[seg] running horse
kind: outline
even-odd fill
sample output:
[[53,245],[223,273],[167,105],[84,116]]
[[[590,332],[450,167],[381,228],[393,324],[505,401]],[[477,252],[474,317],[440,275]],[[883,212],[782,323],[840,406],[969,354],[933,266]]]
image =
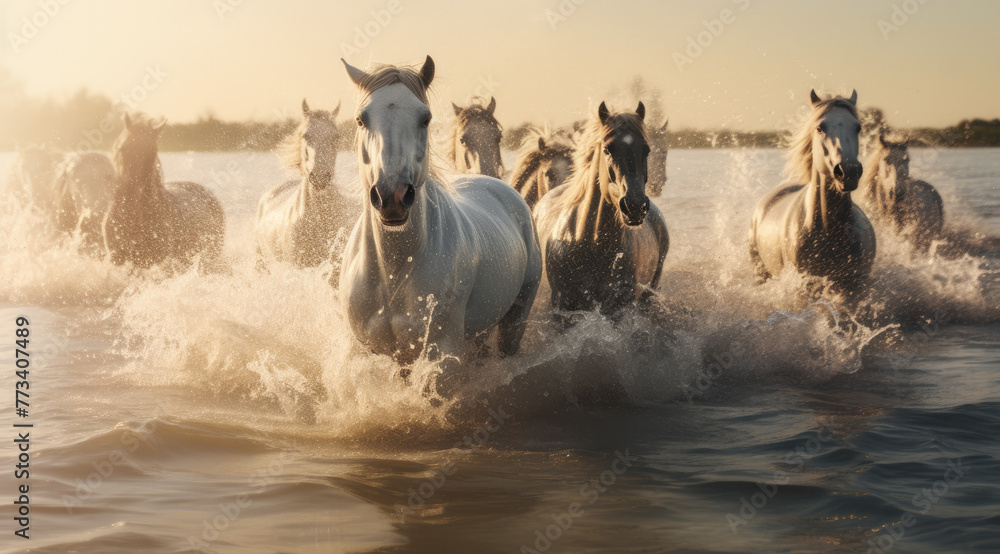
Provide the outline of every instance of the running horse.
[[448,156],[457,172],[465,174],[480,174],[502,179],[504,171],[501,155],[500,145],[502,137],[502,128],[495,118],[496,100],[491,97],[487,106],[476,98],[468,107],[462,107],[452,103],[455,119],[448,147]]
[[420,70],[384,65],[367,72],[341,61],[361,95],[356,114],[356,149],[364,206],[347,244],[339,280],[339,295],[355,337],[374,352],[391,356],[405,365],[424,355],[429,361],[446,360],[453,364],[468,345],[467,339],[481,339],[495,327],[501,356],[517,352],[541,278],[542,264],[529,209],[517,192],[500,180],[484,176],[464,176],[449,187],[432,168],[428,137],[431,118],[427,92],[434,75],[434,61],[428,56]]
[[758,203],[752,217],[749,235],[750,255],[756,269],[758,282],[762,282],[790,267],[812,277],[828,279],[835,288],[848,293],[855,292],[870,274],[876,252],[876,240],[872,225],[862,210],[852,202],[851,192],[857,189],[863,170],[858,160],[860,124],[858,119],[856,90],[849,99],[838,97],[822,99],[812,90],[810,112],[802,128],[793,140],[786,169],[790,181],[774,189]]
[[903,235],[922,251],[926,251],[933,240],[939,237],[943,228],[944,210],[942,198],[933,186],[924,181],[911,178],[909,172],[910,159],[907,141],[892,141],[880,133],[866,161],[865,171],[861,179],[861,194],[866,207],[876,221],[884,221],[890,224],[895,232]]
[[285,166],[300,173],[301,179],[288,181],[269,190],[261,199],[258,205],[255,229],[258,256],[263,260],[271,259],[290,263],[299,267],[314,267],[331,258],[331,250],[340,229],[349,230],[358,207],[338,191],[334,181],[337,153],[338,133],[335,121],[341,105],[330,111],[312,110],[304,98],[302,103],[303,121],[279,146],[278,153]]
[[200,255],[202,264],[209,264],[221,255],[225,229],[224,212],[218,199],[203,186],[192,182],[178,182],[164,183],[157,145],[158,138],[165,126],[166,121],[156,122],[141,113],[134,117],[124,114],[125,128],[114,143],[112,157],[115,169],[115,185],[110,206],[102,224],[105,249],[112,262],[119,265],[130,264],[139,269],[144,269],[166,262],[178,262],[183,268]]
[[669,238],[664,217],[646,195],[648,139],[644,123],[645,109],[641,101],[635,113],[611,114],[603,101],[598,108],[598,117],[590,122],[577,145],[573,175],[568,182],[544,195],[534,211],[553,307],[560,311],[590,310],[599,307],[602,314],[614,316],[631,303],[644,298],[658,285],[669,246]]

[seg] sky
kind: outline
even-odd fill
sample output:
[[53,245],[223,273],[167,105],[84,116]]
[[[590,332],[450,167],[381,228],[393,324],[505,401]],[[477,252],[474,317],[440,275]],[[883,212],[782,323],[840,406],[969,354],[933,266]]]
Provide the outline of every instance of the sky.
[[182,123],[210,113],[226,120],[269,120],[296,115],[303,96],[316,108],[329,108],[343,101],[342,118],[353,114],[356,93],[338,58],[362,67],[371,62],[419,65],[428,54],[437,62],[432,108],[436,113],[475,95],[497,98],[497,118],[508,127],[526,121],[560,125],[589,115],[603,99],[616,110],[635,109],[620,95],[638,75],[659,91],[672,128],[784,129],[809,98],[809,90],[858,91],[860,104],[880,107],[895,127],[945,126],[970,117],[1000,117],[1000,2],[989,0],[698,0],[509,0],[490,2],[467,0],[286,0],[0,0],[0,62],[32,97],[64,98],[82,87],[117,99],[126,95],[138,109]]

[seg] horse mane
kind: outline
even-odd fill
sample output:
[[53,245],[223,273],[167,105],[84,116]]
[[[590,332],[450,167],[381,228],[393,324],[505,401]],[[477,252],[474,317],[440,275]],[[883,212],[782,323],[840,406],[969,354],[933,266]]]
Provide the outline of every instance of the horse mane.
[[324,121],[329,123],[334,130],[334,134],[337,135],[339,131],[335,123],[335,119],[331,111],[325,110],[311,110],[308,116],[304,117],[296,129],[283,138],[279,144],[275,147],[275,152],[282,164],[287,169],[296,169],[301,171],[303,161],[301,144],[303,140],[303,136],[307,129],[309,120],[313,118]]
[[[638,115],[629,113],[617,113],[608,117],[606,123],[602,123],[596,115],[589,120],[576,141],[576,148],[574,154],[573,171],[566,183],[567,191],[556,199],[556,210],[562,213],[577,208],[588,209],[583,205],[591,194],[595,182],[599,183],[602,195],[607,188],[608,182],[608,173],[600,171],[600,161],[603,150],[613,139],[615,132],[622,129],[642,137],[643,141],[649,142],[648,134],[642,119]],[[573,233],[577,239],[582,241],[586,226],[586,217],[577,217],[577,230]],[[617,218],[622,216],[616,209]]]
[[455,156],[455,142],[460,131],[473,122],[484,122],[485,124],[494,126],[497,130],[502,132],[503,128],[493,115],[487,110],[488,104],[484,98],[476,96],[472,98],[470,105],[463,108],[456,118],[452,127],[451,138],[447,143],[446,148],[446,155],[448,160],[453,160]]
[[[561,133],[555,133],[548,125],[542,128],[531,127],[522,142],[517,163],[513,170],[511,186],[520,191],[527,180],[536,173],[543,163],[559,156],[573,157],[573,143],[568,139],[563,137]],[[539,138],[543,140],[546,146],[544,150],[538,147]]]
[[[365,72],[365,73],[357,85],[361,93],[358,105],[362,104],[376,91],[384,87],[398,83],[402,84],[423,103],[429,106],[428,88],[426,88],[420,73],[412,68],[387,64],[377,64]],[[431,142],[428,138],[428,153],[426,157],[428,180],[434,181],[450,194],[454,192],[452,185],[443,177],[434,160],[431,150]],[[359,160],[361,157],[361,129],[359,128],[355,135],[355,147]]]
[[846,98],[840,97],[831,97],[823,100],[812,106],[810,112],[805,117],[799,131],[791,137],[788,158],[784,171],[787,179],[800,183],[808,183],[812,177],[813,167],[812,142],[814,130],[822,121],[825,116],[835,109],[840,108],[847,109],[856,119],[858,115],[856,106]]
[[[158,131],[154,128],[161,123],[143,113],[137,112],[130,115],[131,119],[130,124],[126,126],[116,140],[112,148],[116,182],[119,187],[133,183],[125,183],[126,178],[132,180],[142,177],[150,177],[149,184],[155,187],[162,187],[163,181],[162,167],[158,155],[157,141]],[[124,146],[131,143],[139,144],[151,151],[155,161],[149,175],[142,176],[131,174],[131,168],[126,165],[126,155],[124,151]]]

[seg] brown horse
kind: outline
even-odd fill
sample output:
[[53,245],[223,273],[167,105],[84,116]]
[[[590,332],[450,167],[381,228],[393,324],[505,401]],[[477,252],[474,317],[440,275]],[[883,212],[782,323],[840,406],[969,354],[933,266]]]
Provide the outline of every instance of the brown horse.
[[643,291],[657,288],[669,244],[666,223],[661,213],[646,195],[648,140],[643,120],[646,110],[640,101],[635,114],[623,113],[611,115],[603,101],[598,110],[598,118],[590,122],[576,149],[574,173],[568,182],[545,195],[535,208],[534,215],[554,308],[563,311],[590,310],[599,306],[602,314],[613,316],[626,306],[644,296]]
[[851,192],[857,188],[862,174],[862,166],[858,159],[858,138],[861,128],[856,109],[857,92],[848,99],[839,97],[822,99],[812,90],[811,95],[812,109],[800,132],[794,137],[786,172],[793,181],[775,188],[759,202],[753,214],[749,236],[750,252],[760,282],[777,275],[788,265],[812,277],[827,278],[838,289],[849,292],[856,290],[870,273],[876,253],[875,233],[866,215],[851,201]]
[[201,185],[191,182],[163,183],[162,170],[157,149],[157,141],[166,121],[157,123],[141,113],[134,118],[127,114],[124,118],[125,128],[113,146],[113,160],[115,168],[115,189],[111,206],[103,222],[105,248],[113,264],[131,263],[138,268],[148,268],[168,260],[188,264],[201,253],[203,262],[210,262],[221,254],[225,229],[225,220],[222,206],[214,195]]
[[529,207],[533,208],[544,195],[567,180],[573,171],[573,146],[569,140],[553,134],[549,128],[531,130],[523,141],[520,157],[511,175],[510,184],[522,195]]
[[448,156],[457,172],[465,174],[481,174],[502,179],[504,171],[500,149],[502,134],[502,128],[494,116],[496,101],[492,96],[488,105],[483,105],[480,99],[473,99],[473,103],[464,108],[452,103],[456,118],[453,125],[451,138],[448,144]]
[[868,211],[877,222],[884,221],[892,226],[893,230],[910,240],[918,249],[926,251],[932,241],[940,236],[944,217],[943,201],[934,187],[928,183],[911,178],[909,174],[910,159],[907,141],[889,141],[884,134],[880,134],[877,141],[873,141],[870,154],[866,161],[865,170],[861,180],[862,199]]

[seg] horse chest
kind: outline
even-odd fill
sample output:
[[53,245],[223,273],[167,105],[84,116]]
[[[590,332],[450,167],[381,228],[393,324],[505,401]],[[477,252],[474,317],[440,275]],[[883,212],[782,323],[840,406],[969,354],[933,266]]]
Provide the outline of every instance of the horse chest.
[[586,310],[610,300],[635,294],[637,273],[630,241],[617,239],[613,245],[592,243],[587,241],[550,241],[546,250],[546,267],[555,303],[563,310]]

